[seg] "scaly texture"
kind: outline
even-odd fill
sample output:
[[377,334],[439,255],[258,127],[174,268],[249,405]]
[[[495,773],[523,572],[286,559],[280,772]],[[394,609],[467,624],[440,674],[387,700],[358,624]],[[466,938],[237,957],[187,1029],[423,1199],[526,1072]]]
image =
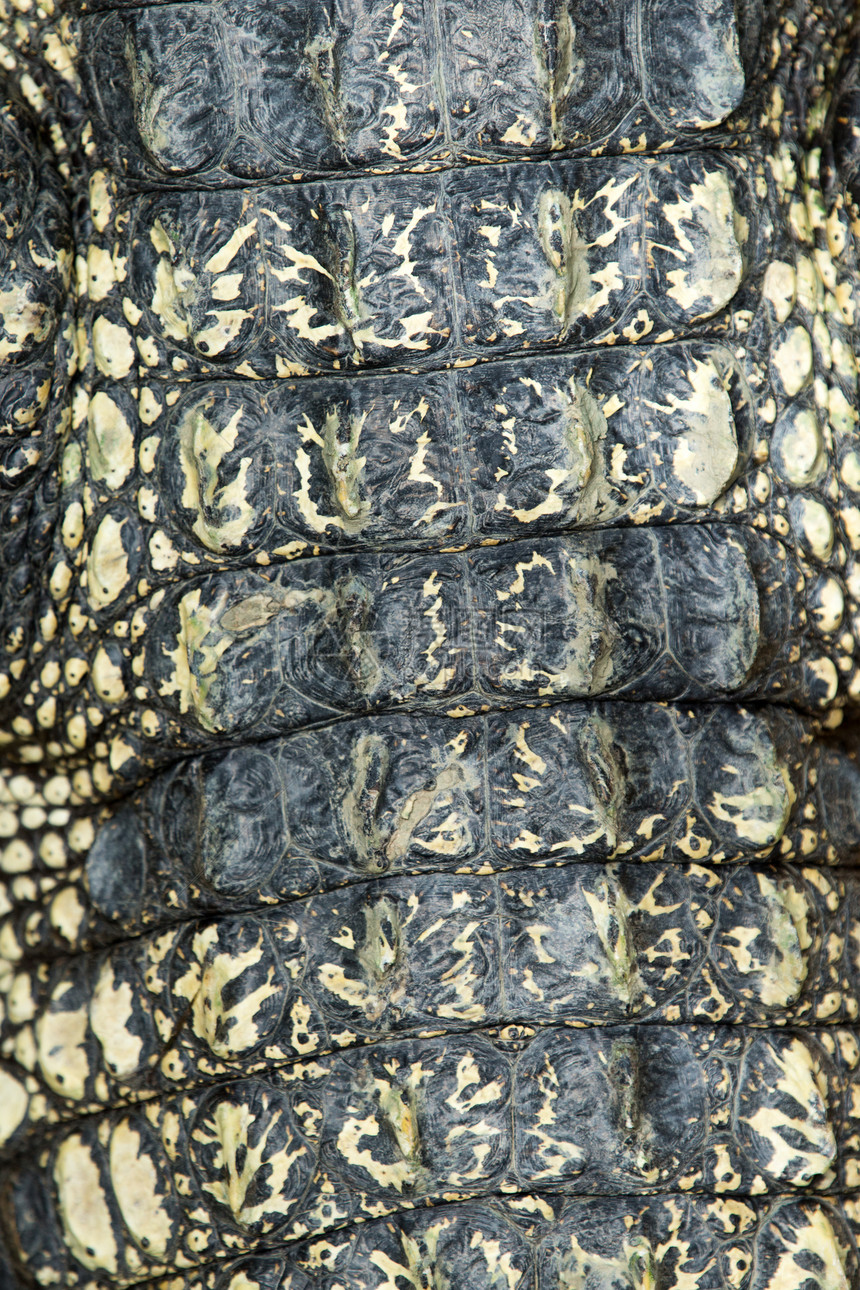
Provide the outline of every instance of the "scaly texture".
[[860,321],[860,19],[851,0],[66,0],[0,0],[0,1131],[0,1287],[176,1290],[858,1290],[860,1225],[860,457],[857,338]]

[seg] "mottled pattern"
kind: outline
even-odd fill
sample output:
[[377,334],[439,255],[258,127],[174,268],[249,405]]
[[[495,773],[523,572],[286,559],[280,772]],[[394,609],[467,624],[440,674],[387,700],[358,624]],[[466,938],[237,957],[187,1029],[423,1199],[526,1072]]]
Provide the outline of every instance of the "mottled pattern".
[[859,1264],[849,1231],[851,1204],[840,1207],[818,1201],[766,1203],[760,1200],[692,1199],[678,1196],[661,1200],[564,1200],[539,1192],[484,1205],[447,1205],[386,1221],[369,1222],[349,1236],[319,1239],[286,1253],[241,1259],[203,1272],[180,1274],[170,1281],[171,1290],[390,1290],[394,1287],[468,1286],[470,1290],[532,1290],[650,1287],[656,1285],[706,1287],[802,1287],[807,1290],[855,1284]]
[[430,871],[482,875],[522,866],[555,867],[625,857],[707,865],[770,858],[816,865],[854,866],[860,856],[860,774],[847,742],[816,738],[816,723],[777,706],[678,709],[657,705],[581,704],[460,720],[402,717],[351,723],[181,762],[130,799],[96,813],[85,802],[86,779],[54,776],[39,788],[33,776],[17,773],[1,786],[5,912],[0,920],[0,946],[7,960],[97,946],[192,917],[269,904],[380,876]]
[[633,1018],[669,1021],[737,1021],[769,1026],[857,1020],[860,973],[860,892],[853,876],[838,880],[813,869],[739,867],[716,873],[701,866],[582,865],[573,886],[567,871],[510,870],[496,880],[429,875],[407,880],[367,883],[280,909],[189,925],[144,936],[109,951],[19,971],[8,989],[8,1011],[0,1035],[3,1053],[12,1058],[2,1084],[11,1102],[0,1114],[6,1150],[24,1140],[36,1122],[227,1076],[257,1072],[298,1058],[375,1041],[387,1035],[493,1026],[517,1036],[545,1024],[612,1025]]
[[[851,1109],[860,1098],[860,1047],[850,1030],[773,1035],[738,1027],[650,1027],[544,1032],[533,1040],[491,1039],[480,1033],[375,1045],[370,1049],[270,1070],[265,1080],[247,1079],[83,1120],[79,1127],[52,1134],[50,1147],[7,1169],[6,1201],[17,1227],[22,1258],[39,1279],[55,1268],[65,1286],[85,1285],[93,1269],[120,1281],[157,1272],[167,1253],[177,1262],[204,1261],[269,1240],[290,1240],[424,1203],[548,1187],[555,1195],[691,1191],[752,1194],[853,1189],[860,1178],[860,1159],[855,1152],[860,1119]],[[162,1248],[145,1248],[150,1231]]]
[[0,1288],[227,1290],[858,1290],[860,1286],[860,455],[857,338],[860,321],[860,18],[849,0],[0,0]]

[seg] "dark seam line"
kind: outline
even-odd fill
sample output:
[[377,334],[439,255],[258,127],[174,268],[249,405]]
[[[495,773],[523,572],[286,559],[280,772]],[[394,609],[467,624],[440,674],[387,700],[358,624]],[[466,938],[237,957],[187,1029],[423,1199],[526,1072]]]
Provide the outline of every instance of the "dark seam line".
[[[352,184],[363,180],[375,182],[402,177],[404,182],[454,172],[496,169],[503,166],[532,167],[574,164],[594,166],[617,162],[631,164],[670,161],[674,158],[702,154],[712,157],[735,157],[742,147],[744,160],[765,161],[770,154],[768,138],[760,129],[752,128],[736,135],[728,134],[721,140],[690,138],[677,146],[663,147],[657,145],[651,150],[594,153],[593,148],[602,146],[599,142],[582,152],[551,151],[531,156],[506,155],[484,159],[473,157],[433,160],[429,157],[396,167],[357,167],[352,170],[321,170],[302,175],[300,179],[269,177],[243,182],[239,177],[207,183],[194,183],[194,174],[178,178],[174,183],[127,176],[106,163],[109,175],[121,184],[128,198],[177,193],[230,194],[270,189],[299,191],[312,185]],[[88,169],[105,169],[88,161]],[[778,146],[780,139],[774,139],[772,147]]]

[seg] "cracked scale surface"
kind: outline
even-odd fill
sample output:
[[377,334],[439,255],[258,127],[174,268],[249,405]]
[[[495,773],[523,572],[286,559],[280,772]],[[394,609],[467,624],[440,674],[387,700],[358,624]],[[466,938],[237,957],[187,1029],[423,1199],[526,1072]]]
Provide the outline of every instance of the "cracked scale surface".
[[858,975],[860,514],[857,365],[860,42],[849,0],[343,0],[330,4],[0,0],[0,973],[0,1283],[6,1288],[135,1286],[185,1290],[851,1290],[860,1284]]

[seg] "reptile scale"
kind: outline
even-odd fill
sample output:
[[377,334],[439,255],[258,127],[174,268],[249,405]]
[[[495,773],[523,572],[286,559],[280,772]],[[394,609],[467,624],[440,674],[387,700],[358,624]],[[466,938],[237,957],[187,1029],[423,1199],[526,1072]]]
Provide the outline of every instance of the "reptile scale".
[[842,0],[0,0],[0,1290],[859,1290],[860,1246],[860,10]]

